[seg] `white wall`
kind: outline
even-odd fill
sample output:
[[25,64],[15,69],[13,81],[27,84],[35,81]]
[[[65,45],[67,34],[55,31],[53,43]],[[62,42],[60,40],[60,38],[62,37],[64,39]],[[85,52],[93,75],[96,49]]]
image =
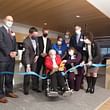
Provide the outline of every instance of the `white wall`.
[[108,17],[110,18],[110,0],[87,0],[89,3],[95,7],[104,14]]

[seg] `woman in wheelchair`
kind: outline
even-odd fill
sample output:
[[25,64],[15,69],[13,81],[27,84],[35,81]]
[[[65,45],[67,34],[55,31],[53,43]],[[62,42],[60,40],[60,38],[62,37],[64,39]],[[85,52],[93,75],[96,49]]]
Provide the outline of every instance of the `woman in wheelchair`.
[[58,55],[57,55],[55,50],[53,49],[52,48],[49,52],[49,54],[47,57],[46,55],[45,62],[46,69],[47,77],[48,75],[51,83],[50,84],[51,91],[57,92],[58,94],[58,87],[60,87],[63,94],[67,93],[68,89],[67,85],[65,84],[65,80],[63,75],[62,75],[60,70],[59,72],[59,67],[61,63],[61,57]]

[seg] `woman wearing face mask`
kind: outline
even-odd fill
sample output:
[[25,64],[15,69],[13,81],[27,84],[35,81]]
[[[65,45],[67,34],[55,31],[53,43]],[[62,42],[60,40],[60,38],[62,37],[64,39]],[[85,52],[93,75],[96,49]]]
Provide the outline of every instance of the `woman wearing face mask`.
[[59,54],[60,55],[62,59],[66,56],[67,47],[65,43],[63,42],[63,38],[60,36],[58,36],[57,41],[54,45],[53,43],[52,49],[56,50],[57,54]]
[[[82,58],[81,54],[77,51],[76,50],[75,48],[71,47],[68,51],[68,56],[67,54],[66,60],[62,61],[67,64],[66,65],[67,70],[79,64]],[[80,69],[77,69],[73,72],[68,72],[68,80],[70,89],[77,91],[80,89],[81,82],[82,76],[81,74],[80,76]]]
[[84,41],[86,49],[84,54],[83,57],[83,58],[86,64],[87,63],[88,64],[87,75],[86,77],[87,81],[87,88],[86,93],[91,92],[89,93],[94,93],[95,86],[97,77],[97,73],[99,69],[100,68],[90,66],[93,64],[91,63],[99,64],[101,62],[101,58],[100,49],[98,45],[93,39],[93,34],[91,32],[87,32],[85,35],[85,37]]

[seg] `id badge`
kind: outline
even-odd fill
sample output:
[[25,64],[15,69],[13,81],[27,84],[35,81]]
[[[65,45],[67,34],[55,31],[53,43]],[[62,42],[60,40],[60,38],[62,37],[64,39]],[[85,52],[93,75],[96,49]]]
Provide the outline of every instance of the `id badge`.
[[58,52],[61,56],[62,52],[60,49]]

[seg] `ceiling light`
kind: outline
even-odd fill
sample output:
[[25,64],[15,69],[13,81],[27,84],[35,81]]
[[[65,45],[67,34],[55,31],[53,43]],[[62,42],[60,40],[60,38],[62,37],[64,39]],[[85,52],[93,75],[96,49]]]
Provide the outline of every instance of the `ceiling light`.
[[45,25],[47,25],[46,21],[44,24]]
[[76,15],[76,18],[80,18],[80,16],[78,15]]

